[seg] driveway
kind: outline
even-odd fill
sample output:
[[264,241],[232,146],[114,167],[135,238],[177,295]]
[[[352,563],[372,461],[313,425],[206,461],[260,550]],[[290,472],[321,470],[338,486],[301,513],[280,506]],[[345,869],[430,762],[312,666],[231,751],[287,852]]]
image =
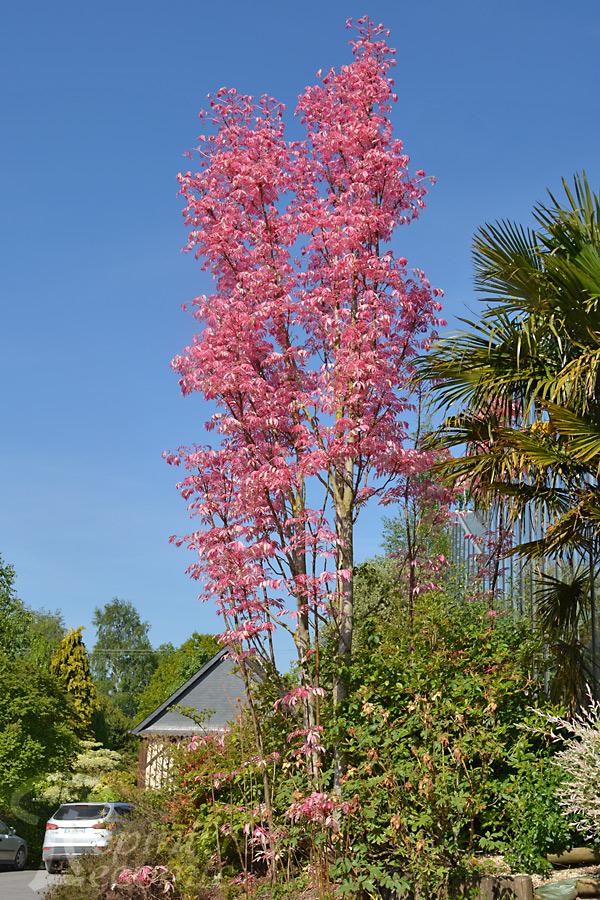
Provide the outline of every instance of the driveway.
[[61,876],[48,875],[45,870],[31,870],[19,872],[0,870],[0,899],[5,900],[33,900],[44,896],[46,888],[57,881]]

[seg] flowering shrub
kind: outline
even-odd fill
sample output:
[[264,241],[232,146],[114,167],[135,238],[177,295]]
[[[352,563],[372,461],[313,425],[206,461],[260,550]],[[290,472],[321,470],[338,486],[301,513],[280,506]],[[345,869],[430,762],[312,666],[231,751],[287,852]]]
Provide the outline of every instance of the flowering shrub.
[[593,699],[588,688],[587,706],[569,720],[555,715],[541,714],[551,728],[551,737],[557,744],[562,746],[553,759],[555,766],[560,770],[562,777],[555,793],[561,806],[576,829],[588,839],[597,840],[600,836],[600,703]]

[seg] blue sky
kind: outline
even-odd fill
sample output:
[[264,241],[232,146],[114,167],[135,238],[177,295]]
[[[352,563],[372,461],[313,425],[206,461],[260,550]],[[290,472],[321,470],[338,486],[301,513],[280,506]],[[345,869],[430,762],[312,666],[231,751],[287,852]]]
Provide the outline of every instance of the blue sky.
[[[0,349],[1,432],[0,451],[0,553],[17,568],[19,593],[33,607],[62,608],[69,625],[89,625],[94,608],[116,595],[134,602],[151,624],[153,641],[181,641],[193,630],[216,630],[215,615],[196,601],[196,591],[185,575],[186,553],[167,545],[168,534],[186,530],[185,508],[174,489],[175,473],[161,461],[162,449],[201,439],[206,411],[198,399],[182,400],[168,361],[193,335],[193,322],[179,306],[209,286],[195,263],[178,252],[184,240],[175,176],[200,129],[196,115],[207,93],[226,83],[249,93],[273,93],[293,111],[298,92],[314,79],[315,71],[349,59],[344,19],[366,13],[392,28],[392,44],[398,48],[396,128],[415,164],[439,178],[421,221],[400,232],[394,247],[446,291],[446,315],[451,320],[475,303],[471,285],[470,242],[474,229],[484,221],[502,217],[526,220],[533,203],[564,176],[585,168],[595,188],[600,186],[599,66],[600,8],[596,0],[506,0],[502,3],[432,0],[428,2],[275,2],[177,3],[104,0],[101,4],[36,2],[4,4],[0,47],[2,110],[0,227],[2,234]],[[357,541],[359,558],[377,550],[379,511],[364,519]]]

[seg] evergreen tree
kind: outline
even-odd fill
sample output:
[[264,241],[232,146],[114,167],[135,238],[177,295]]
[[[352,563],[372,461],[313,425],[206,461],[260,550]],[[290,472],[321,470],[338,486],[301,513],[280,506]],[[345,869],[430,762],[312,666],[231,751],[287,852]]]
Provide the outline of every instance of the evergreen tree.
[[93,722],[98,710],[98,699],[96,689],[92,678],[86,649],[82,637],[83,626],[69,631],[60,643],[52,657],[50,664],[50,672],[54,674],[65,691],[71,703],[75,716],[75,729],[80,736],[87,737],[93,733]]
[[97,639],[91,658],[92,671],[99,691],[110,698],[127,717],[134,717],[138,707],[140,694],[148,683],[157,665],[157,654],[153,649],[148,636],[149,623],[142,620],[136,608],[129,602],[115,597],[111,602],[95,610],[93,622],[97,630]]

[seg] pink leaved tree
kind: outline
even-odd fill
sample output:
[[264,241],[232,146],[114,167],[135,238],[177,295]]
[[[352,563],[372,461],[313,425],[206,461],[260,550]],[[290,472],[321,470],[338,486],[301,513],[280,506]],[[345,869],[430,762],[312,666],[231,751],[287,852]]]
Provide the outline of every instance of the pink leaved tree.
[[[403,497],[408,480],[428,470],[432,458],[407,438],[413,358],[432,338],[441,306],[422,271],[407,269],[407,260],[395,256],[389,244],[396,228],[415,219],[424,205],[427,178],[421,169],[412,176],[402,142],[393,137],[389,111],[396,98],[389,72],[395,61],[384,28],[362,17],[353,27],[352,62],[322,76],[299,97],[297,112],[306,131],[303,140],[286,139],[283,106],[270,97],[253,98],[222,87],[211,100],[206,129],[191,157],[197,160],[195,168],[178,176],[189,237],[186,247],[214,277],[214,293],[194,300],[194,315],[201,327],[190,345],[173,361],[184,394],[198,392],[216,408],[207,428],[219,436],[214,445],[183,448],[167,457],[186,471],[179,486],[198,528],[180,541],[197,555],[189,572],[203,583],[203,597],[216,599],[225,624],[223,637],[248,677],[249,666],[276,671],[272,632],[281,627],[292,635],[297,651],[301,685],[280,703],[303,706],[304,722],[297,737],[306,756],[313,790],[319,787],[320,724],[319,641],[324,629],[336,645],[334,710],[345,700],[352,648],[354,533],[357,516],[369,501],[390,502]],[[337,786],[343,771],[343,759],[337,759]]]

